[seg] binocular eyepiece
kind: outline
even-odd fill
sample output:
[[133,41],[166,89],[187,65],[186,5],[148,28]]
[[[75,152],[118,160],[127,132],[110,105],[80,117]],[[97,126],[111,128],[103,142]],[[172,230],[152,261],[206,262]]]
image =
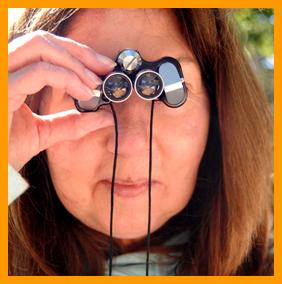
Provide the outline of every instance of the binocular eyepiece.
[[111,73],[104,77],[102,85],[93,91],[93,97],[89,100],[85,101],[81,101],[74,99],[76,108],[81,112],[86,112],[97,111],[100,106],[111,103],[120,103],[126,101],[130,96],[134,90],[139,97],[145,100],[162,100],[167,106],[175,108],[184,104],[188,96],[186,87],[184,82],[182,70],[178,61],[171,57],[164,57],[157,61],[153,62],[149,62],[142,59],[138,51],[131,49],[125,49],[119,53],[115,61],[116,61],[117,65]]

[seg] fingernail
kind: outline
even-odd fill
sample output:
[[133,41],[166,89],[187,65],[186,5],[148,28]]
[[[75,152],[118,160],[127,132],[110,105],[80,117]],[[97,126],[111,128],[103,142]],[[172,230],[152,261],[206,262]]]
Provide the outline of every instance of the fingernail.
[[95,74],[89,70],[87,69],[85,69],[85,72],[86,74],[96,86],[98,86],[102,84],[102,80]]
[[98,60],[106,65],[107,65],[112,68],[116,66],[117,65],[116,62],[109,58],[100,54],[96,54]]
[[91,99],[93,96],[94,95],[93,90],[92,91],[89,87],[85,86],[85,88],[84,88],[86,93],[87,93],[89,99]]

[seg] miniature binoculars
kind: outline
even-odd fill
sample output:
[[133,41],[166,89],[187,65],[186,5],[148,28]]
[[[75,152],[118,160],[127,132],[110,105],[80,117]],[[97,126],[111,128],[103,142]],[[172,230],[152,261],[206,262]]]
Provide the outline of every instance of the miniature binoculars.
[[115,61],[117,64],[111,73],[101,78],[103,82],[97,89],[93,90],[93,96],[90,100],[82,101],[75,99],[74,100],[76,108],[81,112],[89,112],[96,111],[103,105],[111,103],[120,103],[126,101],[131,95],[134,89],[136,93],[141,99],[148,100],[160,100],[170,107],[175,108],[179,107],[184,104],[187,99],[188,91],[184,81],[183,75],[180,63],[175,58],[169,57],[164,57],[157,61],[152,62],[146,61],[143,59],[138,51],[131,49],[125,49],[118,54]]

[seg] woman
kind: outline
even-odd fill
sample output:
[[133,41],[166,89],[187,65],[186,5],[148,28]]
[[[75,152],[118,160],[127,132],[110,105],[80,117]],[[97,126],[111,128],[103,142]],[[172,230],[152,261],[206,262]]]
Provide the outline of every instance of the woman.
[[[187,102],[175,110],[158,102],[155,107],[153,141],[151,232],[150,250],[152,262],[149,275],[272,275],[272,257],[269,252],[272,189],[270,176],[272,172],[271,115],[266,99],[238,42],[227,12],[220,9],[27,9],[24,15],[13,27],[9,36],[9,152],[10,173],[9,186],[15,192],[23,183],[22,177],[28,182],[22,186],[23,193],[19,198],[20,190],[15,193],[14,201],[9,207],[9,275],[107,275],[109,237],[111,167],[113,162],[115,146],[114,124],[110,108],[104,108],[94,113],[77,113],[72,98],[86,100],[91,97],[91,90],[101,84],[100,77],[111,72],[115,65],[113,60],[119,51],[128,47],[138,50],[147,61],[154,61],[166,56],[177,58],[180,62],[189,93]],[[119,122],[119,146],[115,185],[120,188],[142,184],[147,181],[150,104],[133,95],[125,102],[114,106]],[[148,197],[146,191],[131,198],[115,194],[113,234],[114,240],[113,249],[114,257],[113,275],[144,275],[147,226]],[[22,175],[15,178],[16,170]]]

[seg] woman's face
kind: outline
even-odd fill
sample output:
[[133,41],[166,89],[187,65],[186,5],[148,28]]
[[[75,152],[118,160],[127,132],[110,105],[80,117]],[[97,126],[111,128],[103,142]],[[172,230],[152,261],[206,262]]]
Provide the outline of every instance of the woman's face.
[[[194,56],[188,47],[181,33],[176,19],[171,10],[117,9],[86,9],[75,17],[70,26],[68,37],[88,45],[96,51],[113,59],[123,48],[132,48],[138,50],[143,58],[149,61],[154,61],[166,56],[171,56],[180,60],[186,83],[189,89],[188,99],[184,105],[176,109],[168,107],[161,102],[155,104],[153,133],[152,188],[151,231],[155,231],[185,207],[189,201],[194,190],[199,164],[206,146],[209,122],[209,101],[201,79],[199,67]],[[115,144],[115,128],[111,126],[91,133],[76,141],[66,141],[55,145],[47,150],[48,160],[52,179],[59,198],[67,210],[84,224],[102,233],[109,234],[111,183]],[[117,114],[119,133],[119,143],[116,173],[116,182],[119,184],[147,182],[148,177],[150,102],[142,100],[134,92],[127,101],[114,105]],[[146,236],[148,213],[148,189],[133,195],[129,187],[117,185],[118,190],[114,197],[114,209],[113,236],[127,243]],[[45,96],[40,109],[41,114],[48,114],[70,109],[75,107],[71,98],[61,90],[52,89]],[[111,111],[108,105],[99,111]]]

